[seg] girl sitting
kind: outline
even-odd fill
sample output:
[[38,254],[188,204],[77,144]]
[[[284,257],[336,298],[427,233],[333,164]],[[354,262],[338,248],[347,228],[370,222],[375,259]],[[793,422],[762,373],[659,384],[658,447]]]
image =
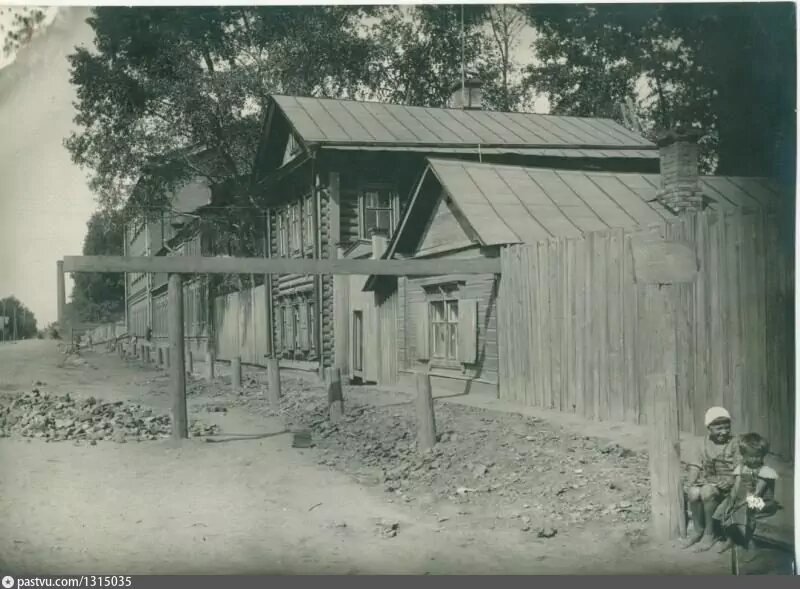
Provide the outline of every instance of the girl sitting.
[[720,552],[730,550],[736,544],[748,550],[752,547],[752,540],[756,525],[756,518],[772,515],[777,511],[778,506],[774,498],[775,482],[778,476],[774,469],[764,464],[764,460],[769,451],[769,442],[757,433],[750,433],[741,436],[739,441],[740,463],[734,470],[734,484],[730,495],[719,505],[713,517],[719,521],[726,534],[727,542]]

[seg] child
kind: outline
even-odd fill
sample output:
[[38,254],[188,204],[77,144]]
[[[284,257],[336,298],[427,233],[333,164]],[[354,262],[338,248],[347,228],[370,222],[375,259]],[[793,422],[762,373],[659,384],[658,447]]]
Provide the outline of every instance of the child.
[[689,447],[685,460],[688,467],[686,486],[687,498],[692,517],[694,532],[683,545],[689,547],[700,543],[696,549],[702,551],[709,550],[717,541],[712,521],[713,515],[720,504],[729,493],[734,483],[733,471],[738,462],[737,443],[731,432],[732,424],[730,413],[722,407],[712,407],[705,413],[705,423],[708,434]]
[[771,515],[778,509],[774,497],[775,482],[778,476],[774,469],[764,464],[764,460],[769,451],[769,444],[763,437],[756,433],[741,435],[739,442],[740,463],[734,470],[734,485],[730,495],[718,506],[713,518],[719,521],[728,538],[727,542],[720,552],[724,552],[732,548],[736,543],[747,549],[751,548],[752,538],[756,525],[756,517]]

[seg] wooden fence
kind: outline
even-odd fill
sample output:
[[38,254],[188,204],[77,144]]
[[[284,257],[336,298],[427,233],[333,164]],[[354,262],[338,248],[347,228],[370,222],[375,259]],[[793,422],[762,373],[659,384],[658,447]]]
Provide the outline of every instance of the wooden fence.
[[266,300],[264,285],[233,293],[216,298],[214,307],[216,331],[216,343],[217,357],[222,360],[229,360],[238,354],[243,363],[260,365],[265,365],[266,361],[268,328],[267,327]]
[[[505,248],[501,254],[502,272],[498,310],[500,358],[500,397],[530,405],[580,414],[591,419],[645,424],[647,411],[636,350],[646,349],[648,334],[639,329],[639,308],[630,241],[645,232],[619,229],[589,234],[579,239],[561,239]],[[731,411],[737,432],[757,431],[769,437],[775,453],[792,457],[794,440],[793,247],[777,218],[761,213],[720,215],[701,213],[645,230],[666,239],[694,243],[700,268],[696,283],[678,286],[677,317],[679,422],[682,432],[704,433],[703,414],[708,407],[719,404]]]

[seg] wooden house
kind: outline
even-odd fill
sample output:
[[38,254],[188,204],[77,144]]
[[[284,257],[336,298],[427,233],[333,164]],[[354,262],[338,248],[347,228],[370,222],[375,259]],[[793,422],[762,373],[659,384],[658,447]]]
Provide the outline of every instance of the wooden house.
[[651,334],[642,328],[631,246],[642,238],[689,243],[696,253],[699,272],[696,284],[681,285],[675,306],[677,319],[679,420],[682,431],[703,434],[703,414],[710,405],[723,405],[731,411],[741,431],[767,432],[777,453],[791,456],[794,412],[791,327],[792,271],[791,239],[781,211],[792,200],[768,179],[697,176],[697,144],[689,137],[675,135],[661,145],[661,174],[525,167],[431,158],[401,221],[384,254],[384,258],[447,258],[485,256],[501,258],[501,276],[369,277],[360,296],[374,294],[372,341],[378,344],[378,382],[414,385],[414,371],[428,371],[436,394],[481,393],[524,404],[576,414],[591,419],[647,424],[649,408],[642,367]]
[[[195,176],[168,196],[168,205],[157,208],[145,205],[142,185],[137,185],[125,208],[125,254],[130,256],[209,255],[213,252],[211,232],[204,231],[200,222],[204,209],[212,204],[212,187],[206,178]],[[154,342],[166,343],[167,337],[167,274],[128,273],[125,280],[127,334],[144,338],[149,328]],[[208,334],[208,300],[207,283],[204,276],[195,276],[184,282],[185,335],[190,348],[204,349]],[[208,151],[189,154],[195,165],[203,165],[209,162]]]
[[[332,258],[381,256],[381,244],[394,237],[412,194],[419,199],[435,197],[416,188],[428,164],[427,157],[545,167],[562,170],[607,170],[652,173],[658,172],[657,146],[610,120],[487,111],[477,108],[475,99],[465,108],[430,108],[366,102],[273,95],[268,110],[264,136],[257,155],[258,181],[267,210],[268,256]],[[382,361],[378,358],[388,327],[377,337],[378,308],[372,295],[360,295],[366,277],[349,277],[287,275],[267,277],[269,353],[279,356],[282,365],[315,370],[334,365],[352,377],[389,383],[398,370],[392,367],[395,357],[390,354]],[[471,97],[478,89],[471,83],[468,89]],[[454,94],[457,100],[462,94],[459,87]]]

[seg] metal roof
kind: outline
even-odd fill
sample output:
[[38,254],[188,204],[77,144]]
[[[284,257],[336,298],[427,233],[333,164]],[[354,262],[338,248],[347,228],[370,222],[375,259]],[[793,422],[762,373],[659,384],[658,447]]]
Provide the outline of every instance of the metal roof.
[[544,157],[579,158],[624,158],[659,159],[659,154],[657,150],[630,149],[586,149],[566,148],[562,149],[546,148],[520,148],[510,147],[506,148],[475,146],[471,147],[441,147],[418,145],[420,146],[365,146],[337,145],[336,150],[341,151],[368,151],[391,152],[417,152],[431,154],[505,155],[535,156]]
[[[657,224],[674,216],[655,200],[660,183],[660,175],[582,171],[560,171],[552,169],[474,163],[454,160],[429,159],[430,169],[452,198],[454,203],[477,233],[483,245],[535,242],[552,237],[575,237],[592,231]],[[701,177],[701,190],[710,200],[709,209],[721,211],[744,208],[768,208],[779,201],[778,190],[767,179],[730,177]]]
[[469,110],[408,106],[383,103],[273,95],[274,100],[301,139],[307,143],[339,146],[346,145],[366,147],[383,145],[408,149],[415,146],[468,147],[472,149],[492,147],[507,149],[550,148],[575,148],[623,150],[656,150],[654,144],[610,119],[559,116],[524,113],[509,113],[480,110]]

